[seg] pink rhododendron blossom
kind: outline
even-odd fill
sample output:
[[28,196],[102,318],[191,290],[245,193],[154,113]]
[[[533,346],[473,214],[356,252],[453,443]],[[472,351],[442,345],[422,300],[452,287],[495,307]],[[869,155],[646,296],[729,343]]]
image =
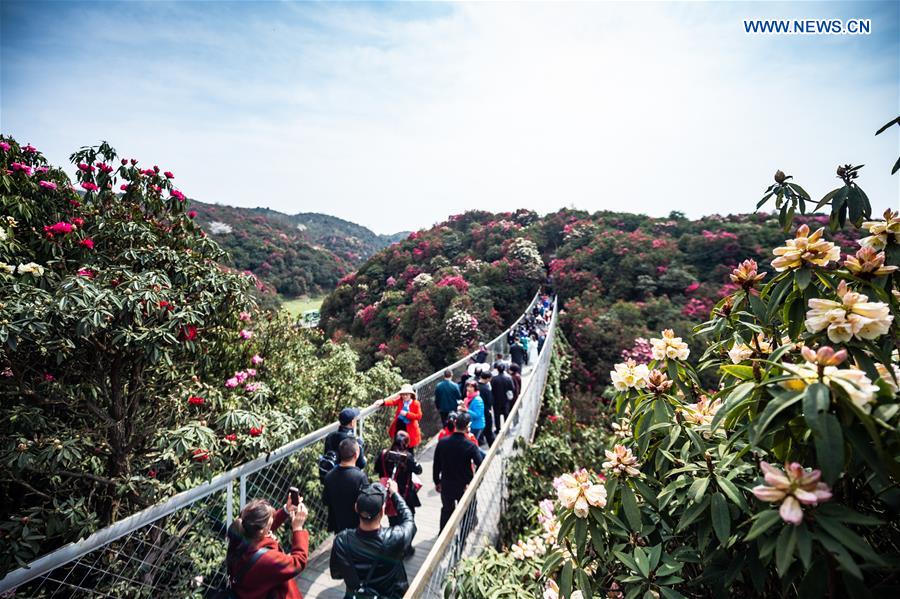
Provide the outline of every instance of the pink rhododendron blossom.
[[51,190],[55,190],[57,189],[57,185],[55,183],[48,181],[39,181],[39,186],[45,189]]
[[36,153],[37,149],[31,145],[30,144],[23,147],[22,146],[22,151],[26,153]]
[[27,176],[31,176],[33,169],[29,166],[22,163],[14,162],[9,164],[9,168],[14,172],[24,172]]
[[156,174],[154,170],[152,169],[142,169],[138,171],[141,175],[148,176],[152,176]]
[[225,387],[230,389],[233,388],[237,387],[240,383],[239,384],[237,377],[233,377],[228,379],[225,383]]
[[830,500],[832,496],[830,488],[827,484],[820,482],[821,473],[818,469],[808,471],[797,462],[786,464],[783,472],[764,461],[760,461],[760,467],[764,474],[766,485],[758,485],[752,489],[753,494],[762,501],[773,503],[782,502],[778,513],[784,521],[794,525],[799,525],[803,519],[803,511],[801,505],[815,505]]
[[262,358],[259,354],[255,354],[251,359],[251,363],[258,366],[264,362],[264,358]]
[[91,279],[95,278],[96,272],[90,268],[82,268],[77,271],[78,276],[83,276]]
[[250,321],[251,319],[251,315],[250,313],[245,311],[241,311],[239,314],[239,320],[242,321]]
[[169,171],[165,171],[164,174],[164,176],[168,179],[172,179],[174,178],[174,174],[173,173]]
[[240,330],[239,335],[240,339],[244,340],[248,340],[252,338],[253,336],[253,332],[249,330],[245,329],[241,329],[243,330]]
[[90,182],[83,182],[82,184],[81,182],[81,187],[87,191],[96,191],[100,188],[95,184]]
[[46,173],[50,171],[49,167],[45,166],[42,166],[35,168],[35,172],[40,173]]
[[252,368],[248,368],[245,372],[251,377],[255,377],[257,374],[257,370]]
[[172,189],[170,192],[170,195],[180,200],[181,201],[185,201],[186,197],[182,192],[176,189]]
[[10,147],[11,147],[9,143],[5,142],[0,142],[0,149],[5,152],[9,151]]
[[112,172],[113,168],[111,165],[104,163],[97,162],[97,167],[103,172],[108,174],[108,173]]
[[691,293],[695,291],[700,287],[700,283],[698,282],[693,282],[684,289],[685,294],[686,293]]
[[79,242],[79,245],[83,246],[89,249],[94,249],[94,241],[90,238],[85,238]]
[[244,388],[248,392],[254,392],[258,391],[261,387],[261,383],[257,383],[253,382],[255,383],[250,383],[246,384]]
[[44,381],[49,382],[53,382],[55,379],[54,375],[50,373],[46,373],[43,375]]
[[197,216],[197,212],[194,210],[192,210],[187,213],[189,218],[193,219]]
[[126,191],[129,189],[129,185],[127,184],[124,184],[120,185],[120,190],[125,191]]
[[70,233],[73,229],[73,225],[70,223],[60,221],[52,225],[46,226],[44,228],[44,232],[47,232],[60,235]]

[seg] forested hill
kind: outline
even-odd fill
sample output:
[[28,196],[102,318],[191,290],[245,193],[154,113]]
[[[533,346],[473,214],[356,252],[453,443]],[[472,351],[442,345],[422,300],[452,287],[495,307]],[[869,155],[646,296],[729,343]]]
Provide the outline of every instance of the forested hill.
[[[586,390],[608,384],[609,372],[635,338],[658,336],[661,329],[672,327],[687,339],[693,326],[707,319],[713,306],[736,288],[728,276],[743,259],[757,260],[760,271],[772,273],[772,249],[794,235],[783,231],[774,215],[763,213],[705,217],[693,221],[676,212],[665,218],[610,212],[591,213],[565,209],[542,217],[525,210],[502,214],[471,212],[459,215],[379,252],[343,281],[322,305],[323,326],[331,337],[349,341],[361,355],[364,366],[391,354],[408,378],[415,378],[433,371],[497,334],[524,306],[549,273],[564,311],[560,325],[575,350],[570,383]],[[845,254],[858,250],[853,230],[824,234],[839,244]],[[815,229],[828,226],[828,216],[811,215],[795,219]]]
[[379,235],[364,227],[329,215],[310,213],[290,215],[265,208],[242,208],[192,201],[192,208],[197,211],[196,219],[203,229],[230,253],[231,261],[228,266],[252,272],[282,295],[289,297],[327,292],[335,288],[340,279],[374,254],[407,234]]

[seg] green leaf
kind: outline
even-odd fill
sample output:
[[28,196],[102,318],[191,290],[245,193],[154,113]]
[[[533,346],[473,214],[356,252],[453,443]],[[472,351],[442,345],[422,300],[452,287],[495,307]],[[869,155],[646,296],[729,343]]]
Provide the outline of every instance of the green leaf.
[[782,521],[777,510],[772,509],[758,513],[754,518],[754,522],[748,533],[744,538],[744,542],[748,542],[758,537],[767,531],[777,522]]
[[776,569],[780,576],[784,577],[791,563],[793,562],[796,545],[796,531],[794,526],[785,526],[779,535],[776,546]]
[[882,559],[863,538],[839,522],[829,517],[819,517],[816,521],[821,528],[842,545],[854,553],[867,560],[880,565],[886,565]]
[[640,572],[645,578],[649,578],[650,574],[650,562],[649,557],[645,551],[640,547],[635,547],[633,552],[634,560],[638,567]]
[[803,393],[793,395],[787,394],[775,398],[767,404],[758,418],[755,424],[751,440],[752,444],[758,444],[763,435],[776,416],[802,399]]
[[623,484],[621,488],[622,505],[627,521],[634,531],[640,531],[641,527],[641,514],[636,499],[632,490],[627,484]]
[[717,537],[722,544],[725,544],[730,535],[731,519],[730,513],[724,497],[721,493],[714,493],[711,498],[711,508],[713,528]]
[[745,381],[753,379],[753,368],[750,366],[728,364],[720,366],[720,370],[740,380],[744,380]]
[[796,527],[797,546],[798,554],[806,569],[810,568],[812,553],[812,538],[805,522]]
[[703,496],[709,484],[709,477],[702,477],[694,480],[688,492],[689,495],[695,503],[699,502]]
[[575,525],[575,538],[576,548],[579,559],[582,558],[587,548],[586,538],[587,540],[587,520],[585,519],[579,518]]
[[815,443],[817,460],[825,482],[831,485],[835,482],[843,470],[844,458],[844,443],[843,434],[840,423],[834,414],[827,413],[821,415],[819,419],[819,427],[813,431]]
[[830,402],[830,389],[825,385],[821,383],[815,383],[806,387],[803,400],[803,407],[804,417],[809,428],[814,431],[818,430],[820,425],[820,421],[819,417],[820,413],[826,411]]
[[808,286],[812,278],[812,272],[810,268],[804,267],[796,270],[794,274],[794,278],[797,285],[801,290],[805,290]]
[[571,560],[567,560],[562,570],[560,581],[560,592],[561,596],[567,598],[571,595],[573,588],[573,563]]
[[717,484],[722,491],[728,498],[732,502],[744,511],[748,510],[748,506],[742,494],[736,485],[731,481],[718,475],[716,479]]
[[585,599],[592,599],[592,590],[590,580],[586,572],[580,567],[576,572],[577,585],[579,590],[581,590]]

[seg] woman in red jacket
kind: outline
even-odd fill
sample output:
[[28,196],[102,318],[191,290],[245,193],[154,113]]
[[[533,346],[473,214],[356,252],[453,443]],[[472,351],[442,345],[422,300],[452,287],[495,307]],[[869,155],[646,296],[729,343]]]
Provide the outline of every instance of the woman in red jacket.
[[419,423],[422,417],[421,403],[416,399],[416,393],[410,384],[405,384],[396,396],[385,400],[384,405],[389,406],[397,406],[397,411],[389,429],[389,435],[391,439],[395,439],[397,431],[406,431],[410,438],[408,449],[412,450],[420,444],[421,438]]
[[[266,500],[259,499],[249,502],[243,509],[239,518],[235,519],[228,531],[229,541],[227,563],[232,592],[241,599],[303,599],[294,579],[307,566],[309,534],[303,527],[309,511],[301,499],[298,506],[293,505],[290,496],[285,507],[276,511]],[[286,521],[290,522],[292,530],[292,546],[289,554],[283,552],[273,532]]]

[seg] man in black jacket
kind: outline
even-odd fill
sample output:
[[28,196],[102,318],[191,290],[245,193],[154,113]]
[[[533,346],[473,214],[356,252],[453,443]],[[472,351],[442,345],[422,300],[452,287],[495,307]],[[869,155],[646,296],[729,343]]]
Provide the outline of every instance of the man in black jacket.
[[356,408],[344,408],[339,415],[339,428],[327,436],[324,443],[324,453],[331,451],[338,457],[340,444],[344,439],[351,438],[356,439],[360,449],[359,456],[356,462],[356,466],[363,470],[367,464],[364,452],[364,444],[362,440],[356,436],[357,417],[359,416],[360,410]]
[[[372,484],[361,490],[356,502],[356,509],[360,517],[359,528],[340,532],[334,539],[330,559],[331,578],[344,580],[346,585],[345,599],[371,597],[382,599],[401,599],[409,586],[403,560],[404,555],[416,533],[416,527],[412,513],[400,495],[395,481],[390,481],[387,491],[379,482]],[[388,496],[394,503],[400,520],[397,526],[381,528],[385,502]]]
[[436,447],[433,462],[433,478],[436,490],[441,494],[442,506],[439,528],[443,529],[453,512],[457,503],[464,493],[467,486],[473,478],[473,463],[476,468],[483,462],[483,455],[479,448],[466,437],[471,420],[469,414],[462,411],[457,417],[454,434],[439,441]]
[[501,415],[504,421],[508,415],[515,397],[515,386],[513,380],[506,372],[506,365],[499,362],[496,366],[498,374],[491,379],[491,386],[493,401],[494,425],[496,433],[499,434],[501,427]]
[[485,426],[483,434],[485,441],[490,447],[494,441],[493,423],[494,419],[492,413],[494,409],[495,401],[491,386],[491,372],[488,370],[482,370],[479,376],[479,394],[483,401],[484,405]]
[[360,490],[370,484],[367,475],[355,465],[359,456],[360,450],[359,444],[355,438],[349,437],[340,442],[339,449],[340,464],[325,476],[323,490],[323,502],[328,507],[327,530],[337,533],[346,529],[355,529],[359,524],[359,516],[355,509],[355,504]]
[[521,370],[524,366],[528,361],[527,351],[521,343],[521,341],[517,338],[510,346],[509,350],[512,362],[518,365]]

